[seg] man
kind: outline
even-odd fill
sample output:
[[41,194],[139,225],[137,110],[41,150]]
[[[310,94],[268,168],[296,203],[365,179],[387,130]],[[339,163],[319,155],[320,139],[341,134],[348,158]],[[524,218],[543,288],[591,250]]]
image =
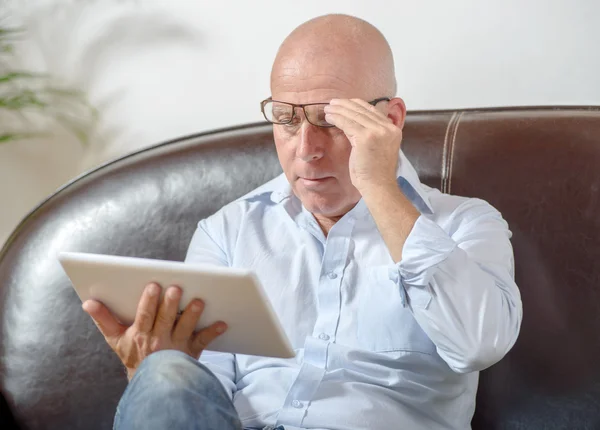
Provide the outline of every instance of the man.
[[513,279],[513,257],[508,227],[498,211],[482,200],[445,195],[420,183],[413,167],[400,151],[406,108],[397,96],[392,52],[381,32],[362,20],[341,14],[313,19],[294,30],[282,44],[276,56],[271,75],[271,96],[261,104],[264,115],[272,123],[277,152],[284,174],[200,222],[188,250],[187,261],[250,268],[257,273],[296,350],[296,359],[286,360],[206,352],[196,361],[205,347],[227,327],[220,321],[196,334],[192,330],[202,311],[202,301],[193,301],[177,320],[180,290],[169,286],[161,303],[158,285],[147,286],[133,327],[120,326],[103,306],[94,301],[83,304],[125,365],[131,381],[117,409],[115,428],[229,429],[244,428],[327,429],[468,429],[474,410],[479,371],[501,360],[517,339],[522,313],[520,295]]

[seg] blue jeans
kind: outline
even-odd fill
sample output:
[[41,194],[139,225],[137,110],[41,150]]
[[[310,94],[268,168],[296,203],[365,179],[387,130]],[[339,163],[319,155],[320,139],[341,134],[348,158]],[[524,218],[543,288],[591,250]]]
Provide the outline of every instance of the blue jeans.
[[207,368],[191,357],[179,351],[162,351],[151,354],[143,361],[125,391],[118,405],[114,423],[114,430],[242,430],[242,425],[231,400],[218,379]]

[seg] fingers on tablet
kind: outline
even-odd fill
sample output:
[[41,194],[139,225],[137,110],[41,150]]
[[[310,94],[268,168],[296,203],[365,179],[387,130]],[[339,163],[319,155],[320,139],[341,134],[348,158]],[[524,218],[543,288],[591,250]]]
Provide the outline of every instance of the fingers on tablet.
[[223,322],[217,322],[208,327],[203,329],[196,333],[193,343],[193,347],[195,352],[199,353],[203,351],[212,341],[222,334],[227,330],[227,325]]
[[173,339],[177,342],[188,342],[192,336],[199,319],[204,309],[204,302],[198,299],[195,299],[190,302],[177,321],[173,334]]
[[134,324],[138,331],[144,333],[148,333],[152,331],[154,324],[160,299],[161,287],[155,283],[151,283],[146,286],[143,293],[138,306],[135,319]]
[[160,304],[158,310],[154,323],[153,334],[158,337],[170,337],[172,331],[176,320],[178,316],[179,304],[182,293],[180,288],[175,286],[168,287]]

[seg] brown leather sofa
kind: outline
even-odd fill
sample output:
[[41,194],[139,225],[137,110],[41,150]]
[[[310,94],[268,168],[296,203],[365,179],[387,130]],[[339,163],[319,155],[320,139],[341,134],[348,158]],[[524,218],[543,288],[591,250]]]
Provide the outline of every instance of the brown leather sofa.
[[[533,108],[422,112],[410,112],[406,125],[403,148],[426,183],[448,193],[484,198],[500,209],[511,226],[516,259],[516,277],[522,293],[524,316],[521,335],[513,350],[498,364],[482,373],[473,430],[559,429],[591,430],[600,428],[600,107],[580,108]],[[66,250],[182,260],[197,221],[281,172],[273,148],[270,125],[258,124],[178,139],[117,160],[75,180],[45,201],[20,224],[0,254],[0,324],[2,336],[0,377],[3,391],[17,417],[27,429],[108,429],[126,380],[122,367],[86,314],[55,258],[58,251]]]

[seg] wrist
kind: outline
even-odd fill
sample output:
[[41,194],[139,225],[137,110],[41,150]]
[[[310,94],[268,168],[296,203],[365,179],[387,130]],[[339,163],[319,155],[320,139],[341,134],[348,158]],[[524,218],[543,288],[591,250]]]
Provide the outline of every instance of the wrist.
[[406,216],[410,216],[416,219],[420,214],[414,205],[406,196],[396,181],[380,182],[371,183],[360,188],[359,191],[369,210],[374,214],[382,208],[388,208],[392,205],[395,206],[394,212],[397,214],[398,210]]
[[361,195],[365,200],[370,198],[371,196],[394,195],[392,194],[402,193],[395,178],[388,178],[382,179],[365,181],[360,183],[356,186]]

